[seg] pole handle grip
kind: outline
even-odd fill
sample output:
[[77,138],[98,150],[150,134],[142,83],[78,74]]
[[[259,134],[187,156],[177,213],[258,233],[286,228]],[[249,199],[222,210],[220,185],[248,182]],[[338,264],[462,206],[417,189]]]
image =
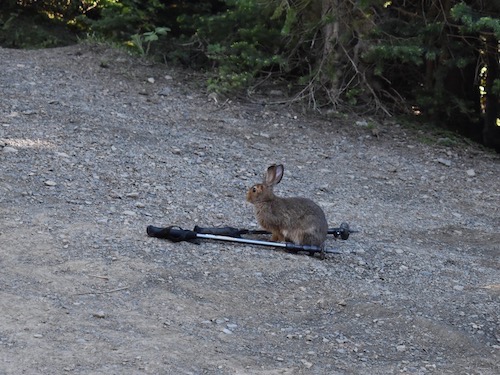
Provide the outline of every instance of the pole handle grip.
[[287,242],[286,244],[286,248],[287,250],[296,251],[303,251],[312,253],[323,252],[323,250],[321,247],[312,245],[298,245],[291,243]]
[[149,225],[147,228],[147,234],[152,237],[167,239],[173,242],[178,242],[187,241],[195,243],[198,243],[197,238],[197,234],[195,231],[185,230],[179,227],[175,227],[173,226],[162,228]]

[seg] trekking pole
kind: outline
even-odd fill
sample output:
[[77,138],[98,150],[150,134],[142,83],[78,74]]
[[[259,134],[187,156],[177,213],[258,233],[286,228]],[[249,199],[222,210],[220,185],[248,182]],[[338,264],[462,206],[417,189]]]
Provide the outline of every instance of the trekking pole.
[[[210,227],[206,228],[197,226],[195,226],[193,231],[200,234],[210,234],[227,236],[240,238],[242,234],[257,235],[264,235],[271,234],[270,232],[263,230],[257,230],[241,229],[233,227]],[[343,222],[340,226],[336,228],[332,228],[328,229],[328,234],[333,234],[335,238],[340,238],[346,241],[351,233],[357,233],[357,230],[352,230],[347,223]]]
[[321,247],[312,245],[298,245],[291,243],[284,243],[278,242],[257,240],[231,236],[226,235],[198,233],[197,231],[186,230],[179,227],[170,226],[165,228],[160,228],[151,225],[147,227],[147,234],[152,237],[167,239],[173,242],[189,241],[188,242],[198,243],[197,239],[206,239],[230,242],[258,245],[270,247],[283,248],[286,250],[296,252],[302,251],[307,252],[311,255],[319,253],[322,259],[326,253],[338,254],[342,254],[342,252],[331,249],[325,249]]

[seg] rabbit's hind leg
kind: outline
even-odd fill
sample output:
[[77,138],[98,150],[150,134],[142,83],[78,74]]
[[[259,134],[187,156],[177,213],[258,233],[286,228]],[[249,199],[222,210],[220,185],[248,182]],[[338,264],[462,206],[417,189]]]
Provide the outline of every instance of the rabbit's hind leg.
[[278,242],[284,242],[285,240],[285,238],[283,234],[279,231],[272,231],[272,234],[271,241]]

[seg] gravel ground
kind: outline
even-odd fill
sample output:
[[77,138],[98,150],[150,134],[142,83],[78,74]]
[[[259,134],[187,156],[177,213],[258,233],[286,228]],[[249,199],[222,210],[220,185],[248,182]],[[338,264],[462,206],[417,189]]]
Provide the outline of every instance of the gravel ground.
[[[392,121],[383,123],[341,116],[328,121],[305,115],[291,108],[236,101],[216,102],[201,89],[199,75],[158,65],[146,65],[120,52],[100,46],[81,45],[64,48],[33,51],[0,49],[0,374],[478,374],[500,374],[500,159],[497,155],[464,141],[446,147],[447,139],[428,145],[425,131],[405,128]],[[252,206],[245,202],[245,192],[273,162],[285,164],[285,177],[275,193],[310,197],[323,207],[332,228],[345,221],[360,231],[345,241],[329,239],[326,245],[343,253],[322,259],[256,246],[208,241],[197,245],[150,238],[145,234],[148,225],[257,227]]]

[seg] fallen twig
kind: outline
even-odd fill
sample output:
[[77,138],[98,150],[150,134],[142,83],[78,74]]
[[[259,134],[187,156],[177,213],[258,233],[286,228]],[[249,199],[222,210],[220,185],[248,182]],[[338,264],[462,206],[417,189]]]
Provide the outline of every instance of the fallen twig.
[[128,287],[124,287],[110,290],[100,291],[94,291],[88,292],[76,293],[73,295],[80,295],[97,294],[103,294],[112,293],[128,289],[130,287],[126,286]]
[[109,280],[109,277],[105,276],[97,275],[87,275],[90,277],[99,278],[105,280]]

